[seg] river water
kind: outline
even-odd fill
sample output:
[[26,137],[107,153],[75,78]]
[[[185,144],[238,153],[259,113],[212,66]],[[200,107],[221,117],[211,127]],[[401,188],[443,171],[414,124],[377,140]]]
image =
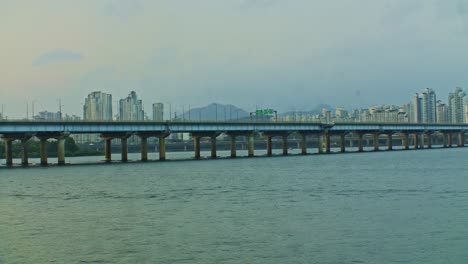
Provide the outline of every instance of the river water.
[[[142,163],[138,162],[86,165],[0,169],[0,263],[331,263],[468,263],[468,148],[455,148],[412,151],[399,151],[370,153],[206,160],[194,161],[190,160]],[[102,159],[102,157],[68,158],[71,163],[90,162]]]

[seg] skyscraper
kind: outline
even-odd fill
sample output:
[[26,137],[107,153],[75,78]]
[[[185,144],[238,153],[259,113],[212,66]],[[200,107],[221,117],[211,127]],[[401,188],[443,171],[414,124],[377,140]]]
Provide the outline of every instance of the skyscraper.
[[112,95],[100,92],[91,92],[85,100],[85,103],[83,107],[83,119],[86,120],[97,121],[112,120]]
[[413,98],[412,107],[412,109],[413,113],[411,122],[416,123],[421,123],[422,121],[422,106],[421,108],[422,103],[422,99],[420,98],[418,93],[417,92]]
[[164,111],[164,104],[162,103],[154,103],[153,106],[153,120],[156,121],[163,121]]
[[121,99],[119,102],[119,120],[126,121],[140,121],[144,120],[144,112],[142,102],[143,101],[137,98],[136,92],[132,91],[127,97],[128,98]]
[[448,101],[448,117],[450,122],[453,123],[462,123],[464,122],[463,105],[465,94],[462,89],[463,88],[457,87],[456,88],[454,92],[449,94]]
[[448,123],[448,114],[447,105],[442,103],[440,100],[437,103],[437,123]]
[[436,123],[437,119],[436,112],[436,95],[433,89],[427,88],[423,91],[422,96],[422,102],[421,106],[422,120],[423,123]]

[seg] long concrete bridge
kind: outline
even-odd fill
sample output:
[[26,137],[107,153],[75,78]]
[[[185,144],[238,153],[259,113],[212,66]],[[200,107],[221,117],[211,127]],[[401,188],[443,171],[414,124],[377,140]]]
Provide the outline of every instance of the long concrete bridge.
[[111,139],[121,139],[121,161],[128,161],[127,139],[134,134],[141,139],[141,161],[148,161],[148,138],[155,137],[159,139],[159,160],[166,160],[165,138],[172,133],[190,133],[194,141],[194,157],[200,160],[200,138],[209,138],[211,142],[211,158],[217,158],[216,138],[222,134],[228,135],[230,139],[231,157],[236,157],[236,137],[243,136],[247,138],[248,156],[254,157],[254,135],[262,135],[266,143],[267,156],[272,156],[272,137],[278,137],[282,138],[282,155],[288,155],[287,143],[289,134],[298,134],[300,139],[301,154],[307,154],[307,136],[317,136],[320,140],[319,153],[331,153],[330,137],[339,137],[340,152],[346,152],[345,139],[350,134],[357,138],[358,144],[358,152],[363,152],[363,137],[371,135],[373,138],[374,150],[379,150],[379,135],[386,135],[387,141],[387,149],[392,150],[393,145],[392,137],[397,134],[402,140],[402,144],[406,150],[410,149],[410,142],[409,137],[413,136],[414,148],[431,148],[434,134],[441,134],[444,139],[443,147],[452,147],[455,138],[458,147],[463,147],[465,143],[465,137],[468,132],[468,124],[432,124],[386,123],[336,123],[332,124],[307,122],[114,122],[93,122],[83,121],[77,122],[15,121],[0,121],[0,134],[5,144],[5,153],[6,165],[13,166],[12,142],[18,139],[21,143],[21,165],[28,165],[28,156],[27,141],[36,136],[40,141],[40,157],[41,165],[48,165],[47,148],[48,139],[57,139],[58,164],[65,165],[65,138],[73,134],[100,134],[105,144],[105,158],[106,162],[111,162]]

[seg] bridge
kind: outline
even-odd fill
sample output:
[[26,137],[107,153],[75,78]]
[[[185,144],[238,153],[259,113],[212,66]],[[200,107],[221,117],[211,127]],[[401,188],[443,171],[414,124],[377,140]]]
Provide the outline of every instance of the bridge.
[[254,157],[254,135],[262,136],[266,143],[267,156],[272,156],[272,137],[278,137],[282,138],[282,155],[288,155],[287,143],[289,134],[297,134],[300,139],[301,154],[307,154],[307,137],[316,136],[319,140],[319,153],[331,153],[330,137],[339,137],[340,152],[346,152],[345,140],[350,135],[357,138],[358,152],[363,152],[363,137],[373,136],[374,151],[379,150],[379,137],[385,134],[387,138],[387,150],[393,150],[393,136],[398,135],[401,139],[405,150],[411,149],[409,137],[413,137],[414,148],[432,148],[433,139],[435,135],[442,135],[444,147],[452,147],[455,138],[458,147],[465,147],[465,137],[468,132],[468,124],[427,124],[395,123],[336,123],[300,122],[258,122],[254,121],[242,122],[175,122],[171,121],[161,122],[139,122],[95,121],[0,121],[0,134],[5,144],[5,159],[8,166],[13,165],[12,142],[18,139],[21,143],[21,165],[28,165],[28,142],[33,136],[40,140],[40,157],[41,165],[48,165],[47,144],[49,139],[57,139],[57,145],[58,165],[65,165],[65,139],[72,134],[99,134],[104,142],[105,161],[111,162],[111,139],[120,139],[121,145],[121,161],[128,161],[128,152],[127,141],[130,136],[137,135],[141,140],[141,161],[148,161],[148,138],[155,137],[159,140],[159,160],[166,160],[165,139],[172,133],[191,133],[194,143],[194,159],[200,159],[200,138],[209,138],[211,143],[211,158],[217,158],[216,138],[222,134],[230,136],[230,154],[231,158],[236,158],[236,138],[242,136],[247,138],[248,157]]

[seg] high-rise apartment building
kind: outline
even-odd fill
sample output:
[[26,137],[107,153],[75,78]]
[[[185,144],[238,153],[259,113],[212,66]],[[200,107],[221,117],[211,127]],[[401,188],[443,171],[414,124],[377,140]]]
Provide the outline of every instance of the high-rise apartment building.
[[446,104],[444,104],[439,100],[436,107],[437,109],[436,113],[437,117],[437,123],[447,123],[449,122],[448,117],[448,109]]
[[151,106],[153,106],[153,120],[156,121],[163,121],[164,119],[164,104],[162,103],[155,103]]
[[436,95],[433,89],[427,88],[422,92],[422,102],[421,106],[422,118],[422,122],[425,123],[436,123],[437,119],[436,112]]
[[464,101],[464,119],[465,123],[468,123],[468,96],[465,96]]
[[83,120],[97,121],[112,120],[112,95],[100,92],[94,92],[89,94],[87,98],[85,98],[85,103],[83,107]]
[[413,114],[412,117],[411,122],[416,123],[421,123],[422,121],[422,106],[421,108],[422,102],[422,98],[420,98],[418,93],[416,93],[413,98],[412,105],[412,110]]
[[144,120],[144,116],[145,118],[143,107],[142,100],[138,99],[136,92],[132,91],[128,96],[128,97],[120,100],[119,103],[119,120],[126,121],[140,121]]
[[464,116],[463,105],[465,94],[462,89],[463,88],[457,87],[456,88],[454,92],[449,94],[448,101],[448,117],[450,122],[453,123],[463,123],[464,121]]

